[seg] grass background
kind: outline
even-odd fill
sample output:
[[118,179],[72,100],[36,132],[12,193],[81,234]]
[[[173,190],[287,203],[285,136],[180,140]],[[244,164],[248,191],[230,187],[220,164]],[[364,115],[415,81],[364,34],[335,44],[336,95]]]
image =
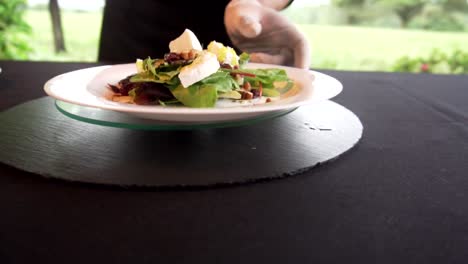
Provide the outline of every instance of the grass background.
[[428,56],[434,48],[449,53],[457,49],[468,51],[468,33],[451,33],[411,30],[405,30],[382,28],[374,28],[343,26],[305,25],[299,25],[299,28],[307,35],[311,45],[312,55],[312,63],[314,67],[355,70],[372,70],[387,71],[398,58],[405,56]]
[[[301,24],[297,27],[304,32],[310,41],[312,53],[312,67],[323,69],[355,70],[368,71],[390,71],[393,64],[398,58],[405,56],[427,56],[435,48],[448,53],[457,48],[468,52],[468,33],[451,33],[411,30],[402,30],[381,28]],[[25,18],[32,28],[33,32],[31,39],[31,45],[34,49],[31,60],[62,61],[80,61],[93,62],[97,60],[98,49],[102,18],[102,12],[90,12],[62,11],[62,22],[64,29],[64,35],[67,52],[60,54],[54,54],[52,30],[49,14],[46,10],[28,10]]]
[[61,11],[62,19],[62,24],[64,33],[65,45],[67,53],[55,54],[54,50],[53,41],[52,26],[50,16],[48,10],[28,10],[25,15],[25,19],[32,28],[31,45],[33,49],[30,60],[53,61],[77,61],[94,62],[97,60],[99,40],[102,20],[102,13],[97,11],[91,12],[65,11]]

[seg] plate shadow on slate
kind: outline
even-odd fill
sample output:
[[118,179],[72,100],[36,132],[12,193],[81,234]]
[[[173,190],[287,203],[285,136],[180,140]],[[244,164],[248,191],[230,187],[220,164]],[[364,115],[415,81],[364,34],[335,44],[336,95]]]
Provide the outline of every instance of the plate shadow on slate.
[[20,104],[0,113],[0,161],[11,166],[40,175],[69,181],[129,187],[204,187],[246,183],[278,178],[299,173],[337,157],[353,147],[361,139],[363,128],[361,122],[351,111],[336,103],[328,101],[301,107],[285,115],[245,125],[226,128],[204,128],[188,130],[177,130],[157,131],[111,127],[88,123],[73,119],[58,111],[52,98],[46,97]]

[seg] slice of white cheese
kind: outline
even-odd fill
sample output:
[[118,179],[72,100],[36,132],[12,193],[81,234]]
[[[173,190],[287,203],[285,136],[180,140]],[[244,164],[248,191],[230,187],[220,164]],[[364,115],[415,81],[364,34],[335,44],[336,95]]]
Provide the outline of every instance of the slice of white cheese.
[[205,51],[200,53],[194,61],[189,65],[182,67],[179,76],[182,85],[186,88],[191,85],[201,80],[218,71],[220,65],[217,59],[216,55],[210,52]]
[[202,47],[199,41],[195,35],[191,30],[187,29],[185,29],[185,30],[180,36],[169,43],[170,52],[180,53],[181,52],[187,52],[193,49],[201,51]]

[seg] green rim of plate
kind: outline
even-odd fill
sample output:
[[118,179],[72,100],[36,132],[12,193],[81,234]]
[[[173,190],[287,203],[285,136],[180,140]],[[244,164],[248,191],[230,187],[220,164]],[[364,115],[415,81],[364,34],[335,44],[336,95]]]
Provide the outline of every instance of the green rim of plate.
[[283,116],[292,112],[298,108],[295,108],[269,113],[252,118],[232,121],[227,121],[204,123],[179,123],[159,121],[147,119],[138,118],[114,111],[99,109],[91,107],[87,107],[64,102],[59,100],[55,100],[55,105],[59,112],[70,118],[83,122],[102,126],[140,130],[188,130],[212,128],[222,128],[242,126],[254,124],[263,121]]

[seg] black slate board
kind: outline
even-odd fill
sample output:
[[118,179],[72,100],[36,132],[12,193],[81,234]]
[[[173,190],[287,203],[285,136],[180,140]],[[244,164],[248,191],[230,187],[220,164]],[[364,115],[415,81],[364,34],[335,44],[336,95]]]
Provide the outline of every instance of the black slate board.
[[284,116],[245,126],[226,128],[217,128],[176,131],[147,131],[101,126],[78,121],[61,114],[55,107],[53,99],[44,97],[10,108],[0,114],[0,161],[14,167],[41,175],[70,181],[112,185],[158,187],[193,186],[205,186],[252,182],[282,177],[296,174],[339,156],[355,145],[362,136],[362,124],[354,114],[339,104],[329,101],[302,107]]

